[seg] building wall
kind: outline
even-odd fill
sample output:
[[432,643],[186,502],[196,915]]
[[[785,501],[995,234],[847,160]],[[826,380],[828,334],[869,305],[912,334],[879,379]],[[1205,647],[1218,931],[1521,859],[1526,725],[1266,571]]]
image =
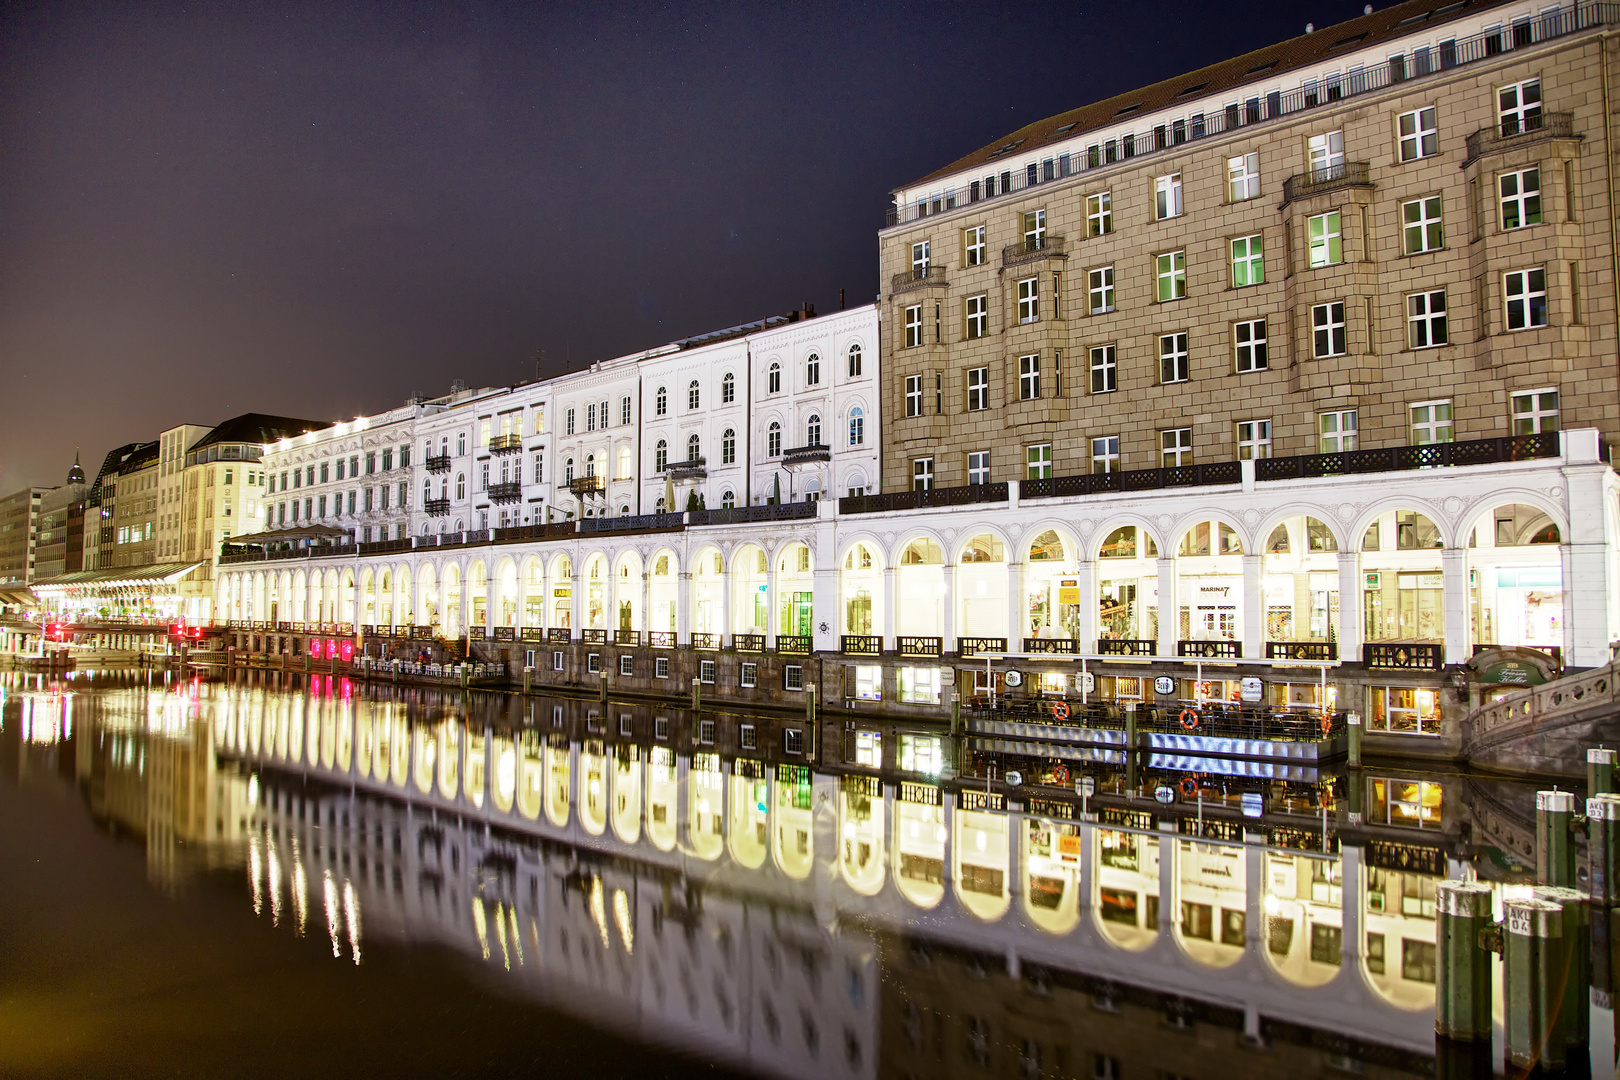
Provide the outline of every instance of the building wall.
[[183,557],[184,539],[184,526],[189,508],[184,503],[186,484],[184,475],[186,452],[197,441],[209,433],[210,426],[185,424],[165,430],[160,437],[159,467],[158,504],[154,552],[158,561],[169,562],[179,561]]
[[112,566],[133,567],[151,565],[156,561],[156,532],[159,509],[158,498],[161,479],[158,460],[154,457],[148,463],[120,471],[117,482],[114,522],[115,544]]
[[37,530],[41,501],[46,489],[30,487],[21,490],[0,500],[0,582],[30,583],[35,578]]

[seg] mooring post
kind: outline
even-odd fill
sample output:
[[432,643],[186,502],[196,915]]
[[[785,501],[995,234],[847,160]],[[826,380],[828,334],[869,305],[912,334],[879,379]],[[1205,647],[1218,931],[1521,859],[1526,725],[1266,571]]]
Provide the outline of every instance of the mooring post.
[[1611,793],[1615,790],[1614,777],[1616,762],[1616,750],[1604,748],[1592,748],[1587,750],[1587,795],[1589,799],[1597,795]]
[[600,672],[599,691],[599,701],[605,704],[608,700],[608,674],[605,670]]
[[1128,700],[1125,704],[1125,725],[1124,750],[1127,773],[1126,790],[1134,795],[1137,787],[1136,768],[1137,720],[1136,715],[1136,702]]
[[1528,897],[1504,902],[1505,924],[1503,935],[1506,1055],[1512,1066],[1527,1069],[1538,1067],[1554,1073],[1563,1067],[1566,1057],[1562,1018],[1563,992],[1568,980],[1567,954],[1563,937],[1564,914],[1560,904]]
[[533,670],[532,666],[525,666],[523,670],[523,694],[526,696],[531,693]]
[[1571,827],[1575,806],[1574,794],[1554,789],[1536,792],[1536,883],[1542,885],[1572,887],[1575,883],[1574,850],[1571,840]]
[[694,712],[700,711],[702,699],[701,694],[701,677],[695,677],[692,686],[692,708]]
[[1588,909],[1585,895],[1573,887],[1537,886],[1533,891],[1534,898],[1559,905],[1563,919],[1561,932],[1565,956],[1562,966],[1566,973],[1566,983],[1549,988],[1561,1005],[1560,1025],[1567,1045],[1575,1055],[1575,1048],[1583,1048],[1577,1056],[1584,1057],[1589,1040],[1589,1025],[1590,1019],[1585,990],[1590,984],[1591,959]]
[[1589,873],[1588,884],[1592,904],[1601,907],[1612,907],[1620,904],[1620,796],[1613,793],[1601,793],[1587,799],[1586,805]]
[[1351,768],[1359,768],[1362,763],[1362,725],[1360,713],[1350,711],[1347,715],[1347,766]]
[[1491,953],[1479,946],[1480,931],[1491,923],[1491,891],[1488,885],[1473,881],[1447,880],[1437,885],[1437,981],[1435,1001],[1435,1031],[1438,1036],[1460,1042],[1490,1041],[1492,1034]]

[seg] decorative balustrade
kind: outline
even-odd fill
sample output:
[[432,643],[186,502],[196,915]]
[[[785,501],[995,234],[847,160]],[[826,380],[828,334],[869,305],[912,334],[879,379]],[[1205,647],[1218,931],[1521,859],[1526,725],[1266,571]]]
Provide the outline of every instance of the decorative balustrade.
[[1334,661],[1338,659],[1338,647],[1336,642],[1286,642],[1266,641],[1264,648],[1264,657],[1269,660],[1291,660]]
[[1097,654],[1105,656],[1138,657],[1157,657],[1157,640],[1150,639],[1100,638],[1097,642]]
[[874,635],[842,635],[841,640],[840,651],[845,654],[852,655],[882,655],[882,637]]
[[580,639],[582,644],[591,645],[604,645],[608,643],[607,629],[582,629]]
[[648,635],[648,643],[650,647],[674,649],[677,644],[677,634],[672,631],[651,631]]
[[713,633],[694,633],[690,635],[690,646],[693,650],[708,651],[718,651],[720,647],[720,639],[721,635]]
[[957,656],[968,657],[984,655],[999,655],[1007,652],[1007,639],[1003,637],[958,637],[957,642]]
[[550,628],[547,632],[547,643],[554,645],[567,645],[571,643],[571,631],[567,628]]
[[764,651],[766,638],[764,634],[734,634],[732,638],[733,649],[737,652],[759,653]]
[[897,640],[897,653],[902,657],[938,657],[942,654],[943,638],[928,636],[899,636]]
[[614,644],[621,646],[638,647],[641,642],[640,632],[635,630],[619,629],[614,632]]
[[778,653],[793,655],[808,655],[811,651],[813,642],[811,635],[778,635],[776,639],[776,649]]
[[1023,638],[1023,651],[1027,653],[1072,655],[1077,653],[1077,640],[1065,638]]
[[1386,642],[1370,642],[1363,645],[1363,663],[1369,667],[1394,669],[1439,671],[1443,665],[1442,647],[1437,644]]

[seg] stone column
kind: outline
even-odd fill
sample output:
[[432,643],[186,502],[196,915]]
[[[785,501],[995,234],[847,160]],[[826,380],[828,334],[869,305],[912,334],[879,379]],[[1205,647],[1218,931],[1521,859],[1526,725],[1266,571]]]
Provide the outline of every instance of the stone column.
[[820,552],[816,552],[818,563],[814,571],[813,584],[813,616],[812,620],[813,648],[818,651],[836,651],[839,644],[839,629],[841,620],[840,605],[839,572],[835,569],[819,565]]
[[1089,560],[1081,560],[1076,563],[1076,578],[1080,599],[1076,630],[1078,652],[1094,654],[1097,650],[1098,628],[1098,602],[1096,594],[1096,562]]
[[779,621],[779,594],[778,569],[775,561],[767,561],[767,602],[766,623],[764,629],[767,647],[773,645],[777,636],[780,632]]
[[690,571],[681,571],[676,578],[678,582],[675,603],[677,645],[689,645],[691,632],[690,617],[691,604],[690,599],[692,576]]
[[1158,579],[1158,654],[1162,657],[1175,657],[1179,636],[1179,599],[1176,593],[1176,563],[1174,557],[1162,551],[1157,561]]
[[941,654],[954,652],[956,631],[955,622],[955,589],[956,565],[948,562],[942,568],[942,577],[943,587],[941,633],[942,639]]
[[[644,564],[641,582],[640,602],[637,614],[638,618],[633,624],[633,628],[645,632],[651,629],[650,615],[650,585],[651,575],[650,568]],[[645,637],[643,643],[650,643]]]
[[1449,547],[1442,551],[1442,575],[1444,608],[1443,659],[1446,664],[1462,664],[1468,659],[1468,642],[1469,638],[1468,615],[1469,600],[1465,548]]
[[1365,631],[1362,626],[1362,606],[1360,556],[1356,551],[1341,551],[1338,557],[1339,583],[1339,609],[1338,650],[1339,660],[1347,662],[1360,662]]
[[1022,652],[1024,646],[1023,639],[1028,630],[1027,601],[1023,574],[1024,563],[1014,561],[1007,563],[1008,610],[1008,643],[1007,647],[1009,652]]
[[880,648],[886,649],[895,648],[895,617],[898,598],[897,593],[898,578],[895,566],[887,565],[882,572],[882,608],[880,630],[882,641]]
[[1265,634],[1262,565],[1262,555],[1245,553],[1242,557],[1243,579],[1242,627],[1240,636],[1243,656],[1247,658],[1263,658]]

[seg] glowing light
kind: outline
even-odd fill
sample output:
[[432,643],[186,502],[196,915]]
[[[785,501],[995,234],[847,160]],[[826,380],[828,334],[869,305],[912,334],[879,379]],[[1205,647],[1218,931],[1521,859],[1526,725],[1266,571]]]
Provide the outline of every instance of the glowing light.
[[486,915],[482,899],[475,896],[472,900],[472,912],[475,929],[479,942],[483,958],[487,961],[490,957],[490,949],[488,944]]
[[350,881],[345,879],[343,893],[344,911],[348,940],[354,964],[359,965],[361,961],[360,948],[360,907],[357,895]]
[[295,932],[300,937],[304,935],[307,919],[307,877],[295,844],[293,853],[295,860],[291,877],[292,883],[292,900],[296,922]]
[[503,967],[510,972],[511,967],[510,954],[508,949],[505,917],[503,905],[498,902],[495,907],[495,916],[494,920],[497,933],[497,937],[503,953]]
[[257,774],[252,774],[249,778],[246,790],[246,797],[247,801],[250,806],[257,806],[259,793],[259,780]]
[[340,958],[341,954],[339,914],[337,888],[329,869],[323,872],[323,904],[334,958]]
[[510,924],[510,934],[513,948],[516,954],[520,966],[525,962],[521,942],[521,936],[514,906],[507,910],[508,917]]
[[263,896],[261,887],[262,861],[259,839],[257,835],[250,837],[248,866],[254,912],[256,916],[262,914]]
[[624,889],[615,890],[613,901],[614,917],[627,954],[633,954],[633,941],[634,935],[628,898]]
[[268,887],[270,895],[272,919],[273,925],[279,925],[280,909],[280,895],[279,891],[281,876],[281,868],[276,846],[272,840],[268,845]]
[[610,941],[605,912],[604,890],[599,876],[593,876],[589,900],[591,916],[598,929],[604,949],[610,948]]

